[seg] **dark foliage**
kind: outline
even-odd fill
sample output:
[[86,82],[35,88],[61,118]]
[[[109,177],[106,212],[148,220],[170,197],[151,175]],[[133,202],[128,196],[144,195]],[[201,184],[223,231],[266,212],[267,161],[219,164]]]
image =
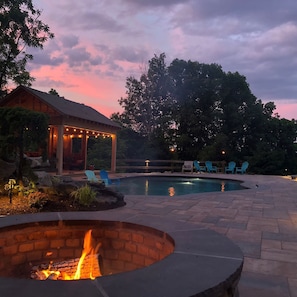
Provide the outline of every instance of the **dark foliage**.
[[273,113],[276,107],[273,102],[264,104],[252,94],[245,77],[236,72],[225,73],[220,65],[195,62],[176,59],[167,67],[165,61],[165,53],[152,58],[149,62],[147,72],[142,75],[139,80],[133,77],[126,78],[127,97],[118,100],[124,110],[122,114],[114,114],[112,118],[122,124],[125,129],[123,133],[119,133],[119,142],[125,143],[120,153],[125,159],[141,156],[142,160],[146,158],[165,159],[176,158],[183,160],[215,160],[234,161],[239,164],[244,161],[250,161],[249,172],[265,174],[277,174],[296,173],[297,163],[296,149],[297,125],[296,120],[281,119]]

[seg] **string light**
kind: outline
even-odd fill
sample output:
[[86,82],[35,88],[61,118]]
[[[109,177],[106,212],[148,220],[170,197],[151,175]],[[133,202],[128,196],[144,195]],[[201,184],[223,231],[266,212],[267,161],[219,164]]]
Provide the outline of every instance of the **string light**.
[[[65,127],[65,131],[64,133],[72,138],[77,137],[82,138],[84,134],[90,134],[96,138],[101,137],[105,139],[105,138],[109,138],[114,136],[113,135],[105,133],[90,130],[78,129],[80,128]],[[48,129],[49,131],[54,130],[54,129],[49,127]],[[27,130],[28,130],[28,128],[24,128]],[[71,131],[73,133],[70,135]],[[81,134],[76,134],[79,132]]]

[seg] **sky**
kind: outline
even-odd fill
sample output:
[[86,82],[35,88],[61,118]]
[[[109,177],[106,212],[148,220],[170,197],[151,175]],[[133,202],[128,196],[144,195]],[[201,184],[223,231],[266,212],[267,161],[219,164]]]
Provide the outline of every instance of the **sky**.
[[264,103],[273,101],[281,118],[297,119],[297,0],[139,0],[86,0],[82,1],[64,0],[31,0],[36,8],[42,10],[40,19],[49,26],[56,38],[46,41],[43,49],[26,49],[35,57],[28,66],[31,74],[36,80],[32,83],[33,88],[47,92],[52,88],[67,99],[91,106],[109,118],[112,113],[124,111],[117,101],[125,95],[126,77],[133,76],[138,79],[147,68],[148,61],[156,55],[166,53],[166,62],[168,66],[175,58],[208,64],[216,63],[222,66],[223,71],[238,72],[245,77],[253,94]]

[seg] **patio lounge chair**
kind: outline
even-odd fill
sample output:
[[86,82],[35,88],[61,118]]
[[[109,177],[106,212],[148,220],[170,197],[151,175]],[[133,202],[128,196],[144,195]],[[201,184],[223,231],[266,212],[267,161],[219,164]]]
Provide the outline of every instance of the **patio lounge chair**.
[[210,161],[206,161],[206,163],[205,161],[206,171],[210,173],[217,172],[217,167],[212,165],[212,162]]
[[87,177],[88,182],[94,182],[92,183],[101,182],[101,180],[99,180],[96,176],[94,171],[90,170],[85,170],[85,173]]
[[120,183],[120,179],[110,179],[108,175],[108,172],[104,170],[100,170],[100,176],[101,180],[105,183],[105,187],[106,186],[113,184],[118,184]]
[[231,161],[229,162],[227,167],[225,167],[225,173],[232,173],[232,175],[235,171],[236,163],[233,161]]
[[197,172],[206,172],[206,167],[204,166],[200,166],[199,162],[196,160],[193,161],[194,168],[195,168]]
[[184,161],[184,163],[182,167],[182,172],[189,171],[192,173],[193,173],[193,161]]
[[250,164],[246,161],[244,162],[243,162],[241,167],[236,167],[236,171],[234,172],[238,173],[245,174],[247,169],[249,165]]

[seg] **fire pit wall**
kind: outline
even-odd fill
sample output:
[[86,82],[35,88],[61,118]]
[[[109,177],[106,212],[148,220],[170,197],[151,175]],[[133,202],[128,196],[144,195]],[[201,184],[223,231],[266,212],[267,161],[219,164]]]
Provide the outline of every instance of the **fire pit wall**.
[[31,223],[3,228],[1,228],[0,235],[0,276],[7,277],[30,278],[32,267],[38,265],[43,264],[61,262],[79,258],[82,254],[84,237],[85,233],[90,229],[92,230],[92,237],[95,244],[102,243],[99,250],[100,258],[100,267],[102,275],[114,274],[132,270],[147,266],[164,258],[173,252],[174,248],[174,241],[167,233],[145,226],[130,223],[110,221],[75,221],[56,221]]

